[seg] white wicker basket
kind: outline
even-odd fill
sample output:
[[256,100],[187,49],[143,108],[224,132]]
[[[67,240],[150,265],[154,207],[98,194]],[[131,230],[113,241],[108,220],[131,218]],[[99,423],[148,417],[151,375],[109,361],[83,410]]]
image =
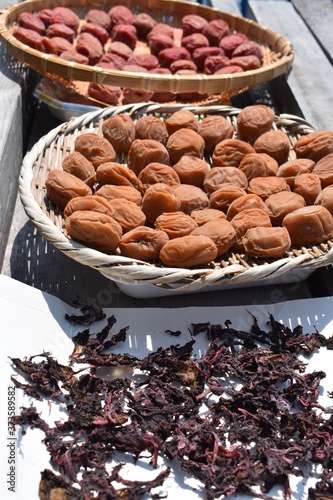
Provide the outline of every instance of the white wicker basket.
[[[65,231],[63,213],[53,208],[46,197],[45,182],[50,169],[61,168],[61,162],[63,157],[73,151],[75,138],[81,133],[91,131],[102,134],[101,129],[104,120],[118,113],[128,113],[134,121],[146,114],[157,116],[163,119],[179,109],[188,109],[197,115],[199,120],[211,114],[219,114],[227,118],[236,129],[236,119],[240,109],[227,106],[218,106],[196,107],[177,105],[153,105],[143,102],[142,104],[108,108],[91,112],[60,125],[39,140],[24,158],[19,179],[19,190],[22,203],[27,214],[42,236],[69,257],[98,271],[108,278],[118,283],[121,289],[130,295],[141,296],[154,296],[154,288],[157,295],[166,295],[170,293],[191,293],[199,291],[213,290],[233,286],[243,287],[261,284],[302,280],[318,267],[331,263],[333,259],[333,240],[311,248],[293,248],[283,259],[267,261],[259,259],[251,259],[239,254],[229,253],[204,268],[184,269],[163,267],[159,262],[150,263],[128,258],[119,254],[108,255],[84,246],[70,239]],[[313,131],[312,126],[301,118],[285,114],[275,117],[273,129],[283,130],[289,137],[292,146],[299,137]],[[126,155],[116,157],[116,161],[126,163]],[[295,153],[291,147],[290,159],[295,158]]]

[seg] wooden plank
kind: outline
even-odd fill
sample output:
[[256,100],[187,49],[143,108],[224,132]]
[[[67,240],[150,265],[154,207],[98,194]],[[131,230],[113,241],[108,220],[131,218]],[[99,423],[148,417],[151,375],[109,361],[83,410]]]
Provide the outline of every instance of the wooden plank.
[[[320,46],[302,19],[295,10],[291,2],[279,1],[266,1],[250,0],[249,7],[254,16],[259,23],[272,29],[291,41],[294,47],[295,57],[287,82],[305,118],[316,128],[333,130],[333,118],[331,108],[333,96],[333,68]],[[282,112],[287,112],[287,109],[282,109]]]
[[302,18],[320,44],[324,52],[325,52],[331,63],[333,62],[333,34],[332,30],[333,20],[333,3],[329,0],[316,0],[316,3],[312,0],[291,0],[296,10]]

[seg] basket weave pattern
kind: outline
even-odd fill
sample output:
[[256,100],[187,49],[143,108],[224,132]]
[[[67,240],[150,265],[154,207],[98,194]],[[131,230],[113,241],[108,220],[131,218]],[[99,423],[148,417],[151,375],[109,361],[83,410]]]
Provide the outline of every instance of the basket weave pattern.
[[[19,180],[19,189],[22,203],[27,214],[42,236],[68,256],[84,265],[94,268],[112,280],[130,283],[138,282],[149,283],[165,287],[176,284],[182,284],[188,292],[197,290],[208,285],[213,286],[224,284],[244,284],[268,278],[275,278],[296,269],[307,268],[315,268],[329,264],[333,259],[333,239],[316,247],[292,249],[283,259],[266,261],[261,259],[252,259],[239,254],[229,252],[204,268],[187,269],[163,268],[159,262],[149,263],[125,257],[119,254],[108,255],[86,247],[70,239],[65,232],[63,213],[52,206],[46,195],[45,182],[50,170],[61,168],[62,159],[74,150],[74,143],[77,135],[88,131],[102,134],[103,121],[119,113],[128,113],[134,121],[145,115],[152,115],[164,119],[180,109],[188,109],[197,115],[199,121],[209,115],[219,114],[231,122],[236,130],[236,120],[240,109],[227,106],[215,106],[199,107],[176,105],[161,105],[139,104],[108,108],[83,115],[57,127],[37,142],[24,159]],[[283,131],[288,135],[291,145],[290,159],[296,158],[292,145],[302,135],[313,132],[313,128],[303,119],[289,115],[281,115],[273,122],[273,129]],[[126,163],[126,155],[117,155],[116,161]],[[211,162],[210,157],[205,157],[206,161]]]

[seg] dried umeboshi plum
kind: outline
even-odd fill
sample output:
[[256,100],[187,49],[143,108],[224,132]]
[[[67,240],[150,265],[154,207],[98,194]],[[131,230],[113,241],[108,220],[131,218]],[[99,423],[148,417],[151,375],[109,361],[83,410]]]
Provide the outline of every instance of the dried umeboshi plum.
[[47,37],[51,38],[56,37],[62,37],[66,39],[71,43],[73,43],[75,36],[75,31],[69,27],[64,24],[56,23],[51,25],[47,28],[45,33]]
[[135,126],[132,118],[124,113],[119,113],[107,119],[103,123],[102,128],[102,132],[104,136],[112,145],[116,152],[121,153],[127,153],[129,150],[135,138]]
[[118,41],[123,43],[129,46],[133,50],[135,49],[137,41],[137,34],[136,29],[134,25],[128,24],[117,24],[112,27],[111,33],[111,38],[112,42]]
[[165,122],[158,118],[150,115],[146,115],[139,118],[135,124],[135,137],[138,139],[148,139],[155,140],[165,145],[169,136],[166,126]]
[[138,54],[134,54],[130,56],[128,60],[128,64],[133,64],[138,65],[145,68],[149,70],[156,68],[159,66],[159,61],[157,57],[152,54],[140,53]]
[[263,200],[258,196],[254,194],[246,194],[239,197],[232,202],[229,207],[227,211],[227,219],[231,221],[237,214],[244,210],[249,209],[260,209],[268,213],[269,211]]
[[217,256],[220,256],[226,252],[231,248],[234,243],[236,234],[234,229],[230,222],[225,219],[221,218],[216,218],[193,230],[191,234],[196,235],[204,235],[210,238],[214,242],[216,246],[218,251]]
[[179,59],[181,60],[177,60],[172,63],[171,64],[169,69],[172,74],[174,74],[181,70],[188,70],[197,71],[197,68],[195,64],[192,60],[187,60]]
[[214,73],[215,75],[226,74],[231,74],[243,72],[243,68],[240,66],[233,64],[235,65],[231,65],[225,66],[219,69]]
[[164,145],[157,141],[149,139],[137,139],[133,142],[128,154],[128,167],[132,169],[137,175],[149,164],[155,162],[164,164],[169,166],[170,160],[169,153]]
[[256,177],[251,179],[249,183],[248,190],[248,194],[255,194],[259,196],[264,200],[265,200],[271,195],[278,192],[283,191],[290,191],[290,187],[286,181],[286,180],[280,177],[272,176],[266,176],[264,177]]
[[280,166],[276,176],[284,178],[292,189],[294,185],[294,181],[296,176],[302,173],[311,173],[315,165],[315,161],[308,159],[293,159],[295,160],[290,160],[281,165]]
[[207,20],[201,16],[193,14],[189,14],[184,16],[183,16],[182,20],[183,36],[185,37],[192,34],[193,33],[201,33],[206,25],[209,24]]
[[60,56],[62,59],[80,64],[84,64],[88,65],[89,61],[88,57],[87,57],[82,54],[79,54],[74,48],[71,50],[67,50],[61,53]]
[[92,187],[96,181],[95,169],[92,163],[79,152],[78,151],[74,151],[64,158],[62,162],[62,167],[64,171],[68,172],[73,175],[84,181],[88,186]]
[[197,157],[189,156],[183,156],[173,167],[179,177],[181,183],[193,185],[203,189],[203,183],[206,176],[211,170],[209,164],[204,160]]
[[126,186],[126,185],[135,187],[137,190],[139,187],[139,182],[137,177],[134,172],[125,166],[116,162],[107,162],[102,164],[97,168],[96,173],[96,178],[99,185],[101,186],[105,184],[121,185]]
[[55,7],[53,10],[54,15],[59,16],[62,20],[63,23],[75,31],[78,29],[80,20],[78,16],[74,11],[69,8],[62,6],[58,6],[60,7]]
[[218,143],[226,139],[231,139],[234,133],[234,129],[231,123],[225,118],[221,116],[215,115],[207,116],[201,121],[198,132],[203,138],[205,142],[205,149],[208,153],[212,153]]
[[[116,41],[109,43],[107,50],[107,54],[113,54],[120,57],[126,61],[130,58],[133,53],[133,51],[129,46],[122,42]],[[104,58],[103,56],[101,60],[105,59]]]
[[172,239],[190,234],[193,230],[197,228],[198,226],[194,219],[187,214],[181,211],[171,212],[163,213],[157,217],[154,225],[155,229],[164,231],[168,235],[169,239]]
[[193,33],[190,35],[186,36],[182,38],[181,42],[181,46],[185,48],[191,55],[195,49],[201,47],[207,47],[209,46],[209,42],[208,40],[203,34],[199,33]]
[[110,202],[115,199],[120,198],[124,198],[134,203],[139,206],[140,206],[142,199],[140,191],[130,185],[119,185],[105,184],[99,188],[96,194],[105,198]]
[[323,189],[320,193],[316,199],[314,203],[316,205],[320,205],[324,206],[333,216],[333,185],[330,185]]
[[[150,101],[153,95],[153,92],[149,92],[142,90],[138,89],[124,88],[123,91],[123,104],[133,103],[137,103],[146,102]],[[143,67],[141,71],[146,71]]]
[[191,213],[191,218],[193,218],[199,227],[208,222],[219,218],[226,219],[225,213],[221,211],[216,209],[208,208],[203,208],[205,209],[201,209],[193,210]]
[[92,211],[82,211],[78,210],[68,217],[66,218],[65,225],[68,234],[75,240],[95,249],[108,254],[114,252],[119,245],[122,234],[121,227],[117,221],[108,215]]
[[312,171],[312,173],[318,175],[321,181],[321,183],[322,187],[326,187],[331,184],[333,184],[333,153],[330,153],[319,160],[315,165]]
[[230,182],[227,182],[213,192],[211,194],[209,207],[215,209],[220,210],[226,212],[233,201],[237,199],[246,195],[246,191],[239,186],[234,184]]
[[246,255],[250,257],[271,258],[277,259],[283,257],[286,251],[288,251],[291,245],[291,242],[289,234],[286,228],[282,227],[257,227],[253,228],[249,228],[243,238],[243,243]]
[[265,153],[249,153],[243,157],[238,167],[240,171],[244,173],[249,181],[256,177],[263,177],[274,176],[277,174],[279,165],[276,160],[272,157]]
[[279,130],[271,130],[259,136],[254,143],[254,148],[257,153],[266,153],[277,161],[279,165],[285,163],[288,159],[290,148],[290,144],[288,136],[283,131]]
[[194,130],[182,128],[173,133],[169,138],[167,143],[167,147],[169,152],[170,157],[173,163],[177,163],[184,155],[195,156],[199,158],[203,158],[204,148],[205,144],[203,138],[196,132]]
[[233,57],[229,60],[231,65],[235,65],[241,67],[244,71],[248,71],[258,69],[261,67],[261,63],[259,58],[257,56],[253,55],[246,55],[242,56],[239,56]]
[[243,237],[246,233],[248,229],[255,227],[271,227],[271,221],[269,215],[261,209],[245,209],[233,217],[231,224],[235,230],[235,241],[233,246],[236,251],[240,252],[244,252]]
[[288,231],[293,245],[301,246],[306,245],[316,245],[326,241],[333,236],[333,218],[331,214],[324,206],[317,205],[315,206],[309,206],[298,209],[286,215],[283,220],[283,227],[287,229]]
[[147,40],[149,41],[151,37],[155,35],[156,34],[161,34],[166,35],[173,40],[174,36],[174,30],[173,26],[166,23],[160,22],[155,25],[147,36]]
[[138,179],[140,183],[142,192],[146,191],[150,185],[158,183],[163,183],[168,185],[172,187],[180,184],[180,180],[178,175],[176,171],[171,167],[167,165],[156,162],[154,162],[147,165],[139,174]]
[[242,56],[248,56],[252,55],[257,57],[260,60],[264,59],[263,58],[263,50],[261,46],[256,42],[251,40],[249,40],[237,46],[233,51],[231,55],[231,58]]
[[184,213],[189,214],[194,210],[201,209],[209,207],[209,200],[207,194],[198,187],[192,185],[186,184],[180,184],[173,187],[173,191],[180,200],[181,204],[180,208]]
[[232,54],[237,47],[243,43],[249,41],[247,36],[245,34],[239,33],[233,33],[222,38],[219,44],[219,47],[223,49],[225,55],[229,57],[231,57]]
[[294,148],[297,158],[305,158],[310,159],[317,162],[322,158],[327,155],[333,153],[333,131],[320,130],[322,131],[317,131],[304,135],[297,140],[294,145]]
[[295,179],[293,192],[301,195],[304,199],[307,205],[313,205],[316,199],[319,195],[321,191],[321,180],[319,176],[313,173],[305,173],[298,175]]
[[108,14],[111,20],[112,26],[117,25],[130,25],[134,23],[135,17],[131,10],[127,7],[122,5],[115,5],[109,10]]
[[175,212],[180,210],[181,204],[179,197],[174,193],[173,188],[164,183],[157,183],[151,185],[146,191],[142,200],[142,209],[146,216],[146,221],[147,225],[153,226],[158,216],[165,212]]
[[165,125],[167,129],[169,136],[178,130],[183,128],[187,128],[193,130],[197,132],[199,128],[199,124],[198,119],[191,111],[184,109],[172,113],[169,117],[165,119]]
[[99,61],[103,54],[103,47],[99,40],[89,33],[82,33],[77,37],[76,46],[76,51],[81,54],[87,57],[90,65],[96,65],[98,61]]
[[165,34],[161,33],[158,33],[152,34],[152,31],[148,39],[148,45],[151,53],[156,56],[162,51],[168,48],[170,48],[174,46],[174,44],[173,39],[169,36]]
[[52,38],[52,43],[55,48],[57,52],[57,55],[61,55],[63,52],[75,50],[71,42],[70,42],[65,38],[56,36]]
[[285,191],[284,191],[270,195],[265,201],[265,204],[268,209],[270,213],[271,220],[273,225],[281,225],[284,217],[289,213],[300,208],[304,207],[306,204],[304,198],[300,195],[296,193]]
[[144,225],[146,220],[146,216],[138,205],[128,199],[124,198],[115,198],[109,202],[111,206],[114,211],[113,217],[120,225],[122,229],[123,234],[139,226]]
[[96,37],[101,43],[102,45],[106,44],[107,41],[109,36],[107,31],[102,27],[96,24],[86,22],[88,23],[83,24],[81,28],[81,33],[89,33]]
[[199,71],[204,71],[206,58],[210,56],[223,56],[225,55],[222,49],[221,49],[217,47],[202,47],[195,49],[192,55],[193,60],[197,67]]
[[171,64],[177,60],[191,60],[191,55],[188,50],[183,47],[171,47],[161,50],[158,54],[158,60],[161,67],[163,67],[170,68]]
[[114,211],[109,202],[104,198],[100,196],[94,194],[92,195],[83,196],[72,198],[66,205],[64,211],[64,216],[69,217],[73,213],[78,210],[99,212],[113,217]]
[[239,139],[253,143],[254,143],[257,138],[264,133],[270,131],[273,123],[275,114],[273,109],[261,104],[256,105],[247,106],[241,110],[237,117],[237,128]]
[[225,139],[218,143],[215,148],[212,157],[213,162],[216,166],[231,167],[238,167],[243,157],[250,153],[254,153],[255,152],[252,146],[246,142],[236,139]]
[[153,260],[158,259],[162,248],[169,239],[165,232],[144,226],[139,226],[126,233],[122,238],[119,245],[122,254],[127,257],[142,260]]
[[86,196],[92,194],[91,188],[83,181],[77,177],[67,172],[60,170],[51,170],[45,183],[46,191],[48,197],[50,201],[61,209],[64,209],[68,202],[73,198],[79,196]]
[[97,134],[88,132],[77,136],[75,140],[75,150],[78,151],[86,158],[91,162],[96,169],[100,164],[111,161],[111,162],[115,160],[115,151],[112,145],[106,138],[102,137]]
[[[47,52],[47,48],[45,44],[46,37],[41,36],[40,34],[33,30],[20,27],[14,27],[12,34],[16,38],[24,44],[41,52],[45,53]],[[57,54],[56,48],[53,53]]]
[[53,9],[42,9],[36,13],[36,17],[37,17],[42,20],[45,26],[47,27],[52,24],[59,23],[63,23],[63,17],[57,12]]
[[86,17],[86,22],[96,24],[102,27],[109,33],[111,28],[111,21],[110,17],[106,12],[101,10],[102,9],[90,9],[87,14]]
[[233,184],[245,190],[247,189],[248,185],[248,181],[244,173],[235,167],[213,167],[207,174],[204,180],[204,190],[210,195],[215,191],[222,187],[227,183]]
[[223,55],[210,55],[212,56],[207,56],[204,63],[204,73],[209,75],[214,74],[219,70],[226,67],[230,66],[230,60],[227,56]]
[[210,46],[218,46],[220,42],[223,37],[229,35],[229,25],[225,20],[221,19],[214,19],[204,26],[202,33],[208,38]]
[[106,84],[97,84],[90,81],[88,88],[88,95],[92,98],[101,101],[110,105],[117,105],[121,97],[121,91],[120,87],[113,86]]
[[155,26],[156,26],[157,22],[153,17],[146,13],[141,12],[136,15],[134,20],[133,23],[137,30],[137,33],[139,37],[141,37],[145,38]]
[[202,235],[190,235],[185,236],[168,241],[161,250],[160,255],[160,259],[164,265],[168,267],[187,268],[208,264],[216,258],[217,254],[217,248],[213,241],[209,237]]
[[31,30],[35,31],[41,35],[45,35],[45,25],[43,21],[37,16],[32,13],[28,12],[22,12],[19,16],[18,21],[18,25],[21,27]]

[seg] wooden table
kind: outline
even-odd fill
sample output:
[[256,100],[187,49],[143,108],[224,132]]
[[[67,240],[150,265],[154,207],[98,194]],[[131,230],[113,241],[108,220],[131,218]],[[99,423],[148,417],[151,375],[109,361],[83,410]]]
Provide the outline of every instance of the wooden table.
[[[0,106],[0,125],[2,132],[0,140],[0,228],[1,233],[0,254],[0,265],[2,273],[59,297],[70,304],[77,300],[81,303],[89,302],[109,307],[144,307],[149,306],[166,307],[249,304],[274,303],[287,300],[333,295],[333,275],[331,266],[316,271],[306,280],[289,284],[232,289],[224,291],[148,299],[136,299],[123,294],[115,284],[90,268],[85,267],[66,257],[38,234],[27,217],[17,196],[17,180],[23,155],[39,138],[60,123],[44,104],[36,105],[31,95],[38,76],[7,56],[4,49],[0,47],[0,95],[4,96]],[[332,37],[330,29],[333,19],[333,4],[327,0],[316,0],[317,11],[326,15],[316,17],[311,10],[312,0],[275,1],[251,0],[246,7],[248,16],[279,33],[292,42],[295,50],[295,60],[289,74],[234,98],[232,104],[238,107],[256,103],[263,103],[271,106],[279,113],[289,113],[303,116],[318,129],[333,129],[332,104],[333,100]],[[213,0],[214,7],[239,14],[239,4],[232,0]],[[0,7],[7,5],[0,0]]]

